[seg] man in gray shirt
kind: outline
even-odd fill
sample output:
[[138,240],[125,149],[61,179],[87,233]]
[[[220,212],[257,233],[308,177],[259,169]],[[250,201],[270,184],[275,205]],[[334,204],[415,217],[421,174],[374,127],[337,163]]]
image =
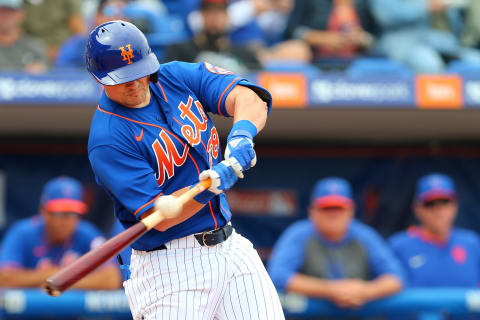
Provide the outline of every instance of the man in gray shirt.
[[26,36],[22,33],[21,25],[25,17],[24,11],[22,8],[22,0],[0,0],[0,70],[19,70],[31,73],[41,73],[47,71],[47,60],[45,48],[39,40]]

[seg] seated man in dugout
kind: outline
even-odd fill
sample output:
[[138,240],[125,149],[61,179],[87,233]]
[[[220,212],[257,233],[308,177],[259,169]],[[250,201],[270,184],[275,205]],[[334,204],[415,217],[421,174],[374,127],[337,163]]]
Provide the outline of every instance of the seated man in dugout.
[[418,180],[413,203],[413,209],[419,222],[418,226],[412,226],[407,230],[393,235],[389,240],[394,252],[400,260],[406,272],[406,287],[461,287],[478,289],[480,281],[480,238],[476,232],[469,230],[457,228],[453,226],[458,210],[457,192],[453,181],[449,176],[439,173],[433,173],[423,177]]
[[[39,214],[22,220],[14,224],[7,232],[2,242],[0,254],[0,288],[14,287],[18,288],[41,287],[46,279],[90,250],[102,244],[105,240],[98,229],[92,224],[80,218],[87,213],[88,207],[83,201],[83,189],[79,181],[69,177],[63,176],[50,180],[44,187],[40,201]],[[72,288],[95,290],[115,289],[120,288],[121,280],[119,269],[113,262],[109,261],[98,269],[85,277],[72,286]]]
[[403,271],[400,264],[380,235],[370,227],[354,219],[355,208],[350,184],[342,178],[332,177],[318,181],[313,189],[309,209],[309,218],[295,223],[285,230],[274,247],[268,266],[269,273],[278,290],[329,300],[342,308],[358,308],[370,301],[391,295],[401,290],[403,285]]

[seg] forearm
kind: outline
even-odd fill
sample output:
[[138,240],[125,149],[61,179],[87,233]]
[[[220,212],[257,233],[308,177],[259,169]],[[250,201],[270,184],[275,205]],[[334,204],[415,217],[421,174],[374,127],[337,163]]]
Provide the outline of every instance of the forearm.
[[383,275],[371,281],[367,282],[368,297],[368,301],[379,299],[393,294],[398,292],[402,289],[403,285],[401,281],[396,276],[389,274]]
[[0,270],[0,287],[6,288],[17,287],[15,288],[32,287],[40,287],[44,283],[47,278],[53,274],[53,272],[46,272],[42,270],[31,269],[11,268],[4,268]]
[[233,116],[233,121],[235,123],[241,120],[248,120],[254,124],[257,129],[257,133],[261,131],[264,127],[267,119],[267,104],[252,90],[247,87],[237,85],[230,93],[227,97],[226,104],[227,112]]
[[288,292],[300,294],[318,298],[329,299],[332,295],[332,290],[331,281],[309,276],[304,275],[297,273],[290,278],[286,288]]
[[72,288],[80,289],[93,290],[112,290],[120,288],[121,284],[121,277],[120,273],[118,269],[115,265],[108,265],[92,273],[79,281],[72,286]]
[[[162,232],[190,218],[204,207],[204,204],[198,202],[194,200],[190,200],[183,206],[182,210],[179,215],[173,218],[166,219],[161,222],[156,226],[155,225],[155,229]],[[190,187],[186,187],[172,193],[172,195],[179,196],[184,193],[190,189]],[[148,216],[154,212],[153,208],[145,212],[141,217],[142,219]]]
[[319,48],[335,48],[339,46],[340,42],[342,36],[338,32],[330,31],[325,31],[309,29],[308,31],[305,31],[301,38],[310,45]]

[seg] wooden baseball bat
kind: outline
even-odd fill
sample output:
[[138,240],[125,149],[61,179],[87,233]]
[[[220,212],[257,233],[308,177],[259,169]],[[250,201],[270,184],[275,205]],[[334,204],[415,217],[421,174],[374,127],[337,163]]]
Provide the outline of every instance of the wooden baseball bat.
[[[123,249],[165,219],[161,212],[157,210],[131,227],[113,237],[100,246],[88,252],[75,261],[71,264],[61,269],[59,272],[47,279],[43,287],[46,292],[52,296],[58,296],[68,288],[117,254]],[[187,202],[203,191],[209,188],[211,181],[209,178],[200,182],[192,188],[178,197],[177,200],[181,203],[182,207]]]

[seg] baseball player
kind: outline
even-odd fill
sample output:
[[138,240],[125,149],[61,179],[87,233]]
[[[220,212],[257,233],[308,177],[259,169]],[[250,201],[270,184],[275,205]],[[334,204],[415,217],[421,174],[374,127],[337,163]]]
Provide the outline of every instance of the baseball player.
[[[177,61],[161,65],[151,50],[144,35],[133,24],[118,20],[99,25],[90,35],[86,49],[87,69],[104,89],[92,121],[88,147],[89,157],[98,184],[104,188],[114,201],[115,215],[126,229],[153,212],[155,201],[162,195],[178,195],[184,193],[200,180],[211,178],[211,186],[185,205],[178,217],[165,220],[132,244],[130,268],[131,278],[123,283],[134,319],[284,319],[283,312],[275,289],[258,255],[249,241],[236,233],[230,222],[231,214],[224,193],[257,161],[252,140],[264,126],[272,100],[269,92],[228,71],[205,62],[192,64]],[[233,117],[233,127],[228,137],[224,161],[222,157],[218,133],[207,112]]]
[[[87,212],[87,206],[83,201],[83,189],[79,181],[69,177],[63,176],[50,180],[44,187],[40,202],[40,214],[17,222],[8,230],[1,244],[0,257],[0,287],[39,287],[50,276],[57,272],[61,268],[71,263],[80,256],[103,243],[105,239],[94,225],[86,221],[82,221],[80,217]],[[121,280],[119,271],[112,260],[99,269],[75,284],[74,288],[89,289],[116,289],[120,286]]]

